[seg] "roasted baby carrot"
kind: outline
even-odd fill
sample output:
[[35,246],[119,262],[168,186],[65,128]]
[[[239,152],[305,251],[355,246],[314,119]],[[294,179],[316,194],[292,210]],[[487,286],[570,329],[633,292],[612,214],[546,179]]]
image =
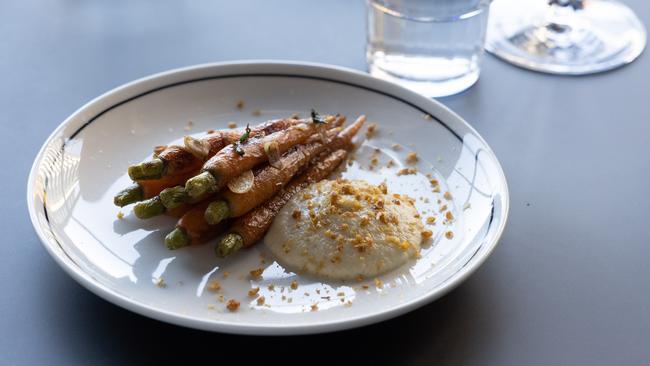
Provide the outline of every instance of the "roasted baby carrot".
[[[249,139],[240,144],[230,145],[224,148],[206,162],[203,166],[202,173],[188,180],[185,186],[187,194],[193,198],[199,197],[209,193],[217,192],[222,188],[232,179],[262,163],[269,161],[264,147],[274,143],[281,155],[294,146],[305,143],[311,136],[319,131],[321,123],[311,118],[311,120],[304,120],[299,124],[263,137]],[[326,128],[336,127],[336,121],[341,119],[333,116],[328,116],[329,122],[324,122]]]
[[211,203],[205,210],[205,219],[210,224],[216,224],[228,217],[237,217],[246,213],[275,195],[299,170],[327,148],[328,144],[324,142],[317,141],[303,145],[299,145],[293,148],[282,156],[278,161],[282,167],[281,169],[268,165],[254,172],[254,179],[251,187],[245,193],[236,193],[230,190],[226,189],[221,193],[219,199]]
[[[137,203],[134,208],[134,212],[137,217],[144,219],[153,217],[165,213],[168,209],[172,209],[187,203],[195,203],[200,202],[206,199],[218,190],[207,190],[200,195],[191,196],[185,186],[180,185],[178,186],[170,187],[163,190],[159,195]],[[340,116],[332,117],[326,128],[336,128],[345,122],[345,117]],[[300,130],[309,128],[305,122],[307,120],[303,120],[294,126]],[[223,149],[218,155],[225,150],[229,148],[235,149],[235,146],[231,145]],[[268,159],[266,152],[262,151],[266,159]],[[287,131],[294,127],[289,127]],[[272,134],[266,137],[274,136]],[[308,135],[307,139],[312,137]]]
[[[208,148],[205,152],[205,156],[201,157],[194,154],[187,147],[175,146],[170,146],[166,148],[153,159],[139,164],[131,165],[128,169],[129,176],[135,181],[157,179],[168,175],[183,174],[199,170],[204,162],[226,146],[235,142],[240,138],[244,131],[240,130],[220,130],[209,134],[199,139],[199,144],[204,145]],[[279,119],[269,121],[261,124],[250,129],[250,137],[260,136],[277,132],[300,123],[300,120],[290,119]]]
[[337,167],[347,154],[346,149],[352,148],[352,139],[365,123],[366,117],[362,115],[352,124],[338,134],[328,147],[328,151],[337,150],[329,156],[325,153],[316,159],[304,173],[294,179],[276,195],[265,203],[244,215],[234,220],[229,233],[220,242],[216,248],[217,255],[222,257],[230,254],[243,247],[251,245],[262,237],[266,232],[276,214],[293,195],[310,184],[326,178]]
[[168,249],[178,249],[190,245],[198,245],[215,237],[225,229],[225,222],[219,225],[210,225],[205,222],[203,214],[208,203],[204,202],[187,211],[179,220],[174,230],[166,236],[165,243]]
[[189,178],[194,175],[195,175],[196,171],[183,174],[169,175],[159,179],[138,181],[116,194],[114,198],[114,204],[120,207],[123,207],[129,204],[151,198],[157,196],[165,189],[169,187],[184,183]]
[[347,154],[346,150],[340,149],[331,154],[319,158],[302,174],[294,179],[276,195],[271,199],[255,209],[240,217],[234,219],[228,233],[222,239],[216,247],[217,256],[224,257],[233,253],[241,248],[250,246],[262,238],[272,223],[273,220],[282,207],[298,192],[305,188],[312,183],[317,182],[328,177],[344,159]]

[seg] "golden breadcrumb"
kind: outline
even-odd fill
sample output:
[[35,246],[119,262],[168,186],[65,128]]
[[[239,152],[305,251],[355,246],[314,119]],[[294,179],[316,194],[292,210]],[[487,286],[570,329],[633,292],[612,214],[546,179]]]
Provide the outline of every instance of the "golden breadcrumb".
[[414,164],[418,162],[419,159],[416,152],[410,152],[407,154],[406,161],[406,162],[410,164]]
[[367,139],[371,139],[374,136],[378,126],[377,123],[372,123],[368,125],[365,135]]
[[221,290],[221,285],[218,281],[214,280],[216,281],[211,281],[208,286],[208,288],[210,291],[217,292]]
[[415,168],[403,168],[396,173],[397,176],[406,175],[412,175],[417,173],[417,169]]
[[254,287],[256,288],[252,288],[248,291],[248,295],[249,297],[253,297],[257,296],[258,293],[260,289],[258,288],[260,287]]
[[249,272],[252,279],[257,280],[261,277],[264,271],[264,269],[262,268],[258,268],[253,270],[252,270]]
[[240,306],[240,302],[237,301],[233,299],[228,300],[228,301],[226,306],[229,311],[234,312],[238,310]]

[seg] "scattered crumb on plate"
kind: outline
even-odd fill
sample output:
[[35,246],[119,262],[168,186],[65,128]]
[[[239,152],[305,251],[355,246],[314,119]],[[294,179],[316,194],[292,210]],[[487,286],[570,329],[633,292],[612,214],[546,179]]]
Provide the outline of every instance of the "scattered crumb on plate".
[[218,281],[214,280],[216,281],[211,281],[208,286],[208,289],[213,292],[217,292],[221,290],[221,285]]
[[254,287],[256,288],[251,288],[248,292],[248,296],[251,297],[256,297],[260,289],[259,287]]
[[367,139],[371,139],[375,134],[378,127],[377,123],[372,123],[368,125],[365,135]]
[[240,306],[240,302],[235,300],[236,299],[229,299],[226,306],[229,311],[234,312],[238,310]]
[[264,270],[263,268],[259,268],[252,270],[249,272],[252,279],[256,280],[260,279]]
[[414,164],[418,162],[419,159],[417,153],[415,152],[409,152],[406,157],[406,162],[410,164]]
[[263,306],[265,302],[265,298],[264,296],[260,296],[259,298],[258,296],[256,303],[261,306],[262,304]]

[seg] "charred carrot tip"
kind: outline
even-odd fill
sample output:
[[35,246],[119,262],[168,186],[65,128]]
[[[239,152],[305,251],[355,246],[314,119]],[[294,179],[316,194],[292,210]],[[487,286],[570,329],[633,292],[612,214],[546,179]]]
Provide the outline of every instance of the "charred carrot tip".
[[206,171],[196,176],[189,179],[186,183],[185,188],[188,194],[192,198],[197,198],[207,193],[215,192],[216,186],[216,180],[211,173]]
[[223,239],[218,243],[215,250],[216,255],[220,257],[225,257],[234,253],[240,249],[244,246],[244,241],[242,236],[234,233],[230,233],[225,235]]
[[165,208],[158,196],[140,202],[135,205],[133,209],[134,213],[138,218],[142,219],[146,219],[160,215],[165,212]]
[[162,177],[164,168],[164,164],[162,160],[157,158],[155,158],[149,161],[129,166],[128,170],[128,174],[132,180],[143,180],[158,179]]
[[160,192],[160,196],[162,204],[168,209],[172,209],[179,206],[188,200],[188,194],[183,186],[176,186],[174,187],[167,188]]
[[189,245],[189,238],[183,230],[179,228],[175,228],[173,231],[168,234],[165,238],[165,243],[167,248],[171,250],[179,249]]
[[123,207],[129,204],[140,201],[144,198],[143,193],[142,187],[138,184],[133,185],[128,187],[124,189],[118,193],[114,196],[114,203],[116,206]]
[[222,200],[218,200],[220,201],[215,201],[209,204],[204,213],[204,217],[207,223],[211,225],[215,225],[222,221],[230,216],[230,210],[228,204]]

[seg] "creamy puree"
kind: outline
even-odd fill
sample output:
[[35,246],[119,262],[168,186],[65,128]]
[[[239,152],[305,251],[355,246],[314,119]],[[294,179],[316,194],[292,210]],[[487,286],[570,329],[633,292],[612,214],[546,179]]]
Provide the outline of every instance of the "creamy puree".
[[266,237],[265,243],[282,262],[294,270],[332,279],[358,279],[375,276],[393,269],[419,256],[421,241],[432,233],[425,230],[414,204],[414,200],[404,195],[388,193],[385,185],[374,186],[364,181],[339,179],[334,181],[326,180],[313,184],[297,194],[280,211]]

